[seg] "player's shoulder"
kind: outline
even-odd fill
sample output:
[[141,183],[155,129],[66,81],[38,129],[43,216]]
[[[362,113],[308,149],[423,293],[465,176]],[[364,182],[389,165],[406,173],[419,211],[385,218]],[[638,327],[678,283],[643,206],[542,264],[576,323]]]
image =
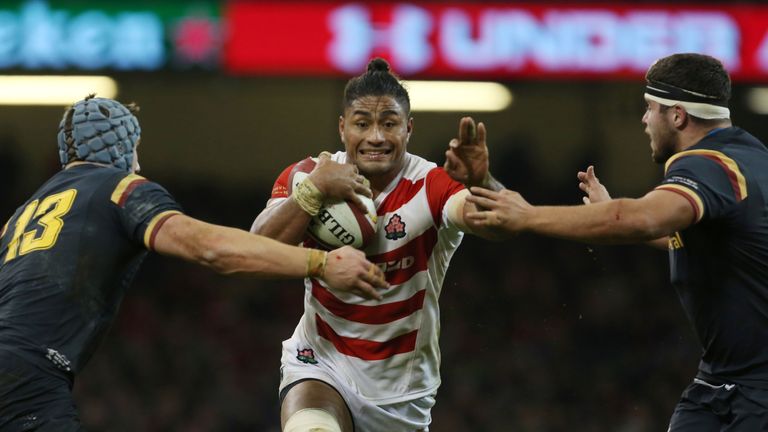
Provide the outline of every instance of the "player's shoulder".
[[725,169],[736,169],[741,164],[764,160],[768,159],[768,149],[756,138],[741,128],[735,127],[730,127],[713,131],[692,147],[674,154],[665,162],[665,172],[668,172],[671,168],[719,166]]
[[412,181],[416,181],[425,178],[432,171],[438,168],[437,164],[419,156],[409,153],[404,154],[405,162],[403,168],[403,175],[402,177]]
[[106,191],[111,202],[120,207],[126,207],[129,201],[133,202],[137,199],[141,202],[147,199],[155,199],[150,197],[161,197],[170,196],[170,193],[161,185],[148,179],[142,175],[121,170],[117,170],[112,176],[110,184]]
[[[745,161],[743,155],[739,155],[730,150],[725,146],[703,146],[697,145],[690,149],[679,152],[669,158],[665,165],[665,184],[676,183],[695,190],[711,190],[723,192],[732,191],[738,202],[748,196],[748,181],[743,166]],[[706,188],[702,188],[705,184]]]
[[719,167],[727,171],[738,170],[738,165],[735,156],[722,147],[700,146],[678,152],[670,157],[665,164],[665,174],[673,170],[686,169],[701,169],[705,167]]

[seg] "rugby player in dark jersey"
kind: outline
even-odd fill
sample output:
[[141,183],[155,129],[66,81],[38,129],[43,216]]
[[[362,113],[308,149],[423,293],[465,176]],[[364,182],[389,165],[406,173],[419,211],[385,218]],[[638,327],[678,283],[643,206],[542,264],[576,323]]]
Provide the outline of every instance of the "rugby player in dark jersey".
[[[660,59],[648,69],[645,97],[647,108],[642,120],[650,140],[653,161],[666,165],[662,183],[640,199],[611,199],[591,168],[577,174],[588,205],[566,207],[529,205],[517,192],[474,188],[467,200],[487,209],[467,216],[480,225],[510,233],[526,231],[554,237],[597,243],[622,243],[648,241],[669,250],[672,282],[703,349],[697,375],[685,390],[670,420],[670,432],[768,431],[768,149],[754,136],[731,124],[728,102],[731,95],[730,77],[717,59],[701,54],[677,54]],[[447,152],[446,170],[455,178],[473,186],[488,173],[483,127],[482,139],[460,136]],[[474,124],[468,117],[461,124]]]
[[[0,231],[0,431],[77,431],[81,429],[71,392],[74,376],[82,370],[115,317],[124,293],[149,250],[203,264],[221,273],[263,277],[302,277],[319,274],[331,286],[370,298],[380,298],[375,289],[386,286],[379,268],[365,260],[363,253],[348,247],[329,252],[298,248],[237,229],[208,224],[183,214],[180,207],[164,188],[134,173],[138,170],[137,147],[141,136],[134,105],[127,107],[113,100],[89,96],[67,110],[59,126],[58,143],[63,170],[51,177],[12,216]],[[364,187],[351,178],[350,182],[362,192]]]

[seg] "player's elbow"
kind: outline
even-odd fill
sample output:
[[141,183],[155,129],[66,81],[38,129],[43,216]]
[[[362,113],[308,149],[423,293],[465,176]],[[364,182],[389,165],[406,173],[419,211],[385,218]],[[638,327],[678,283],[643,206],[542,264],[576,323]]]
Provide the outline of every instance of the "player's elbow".
[[668,234],[663,224],[654,217],[652,213],[640,208],[636,208],[634,200],[619,199],[614,201],[614,208],[611,214],[611,220],[608,225],[610,231],[616,234],[614,237],[622,242],[641,242],[654,240]]
[[195,261],[200,264],[211,269],[216,272],[222,274],[229,274],[236,273],[237,269],[234,263],[238,261],[233,255],[233,253],[226,240],[220,233],[212,232],[206,235],[200,242]]
[[226,265],[226,260],[223,259],[223,255],[220,250],[213,248],[204,248],[200,253],[198,257],[198,263],[212,269],[218,273],[226,274],[228,272],[228,268]]

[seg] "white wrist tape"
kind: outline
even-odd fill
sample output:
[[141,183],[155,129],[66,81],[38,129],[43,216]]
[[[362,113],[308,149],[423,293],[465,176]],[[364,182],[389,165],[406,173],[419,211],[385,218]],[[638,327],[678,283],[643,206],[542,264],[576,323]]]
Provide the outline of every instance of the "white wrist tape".
[[287,420],[283,432],[341,432],[341,427],[335,418],[327,411],[321,409],[310,408],[297,411]]
[[472,231],[467,225],[464,219],[464,209],[466,201],[466,197],[470,194],[469,190],[464,189],[451,196],[447,201],[445,205],[445,209],[448,220],[458,227],[463,232],[471,233]]

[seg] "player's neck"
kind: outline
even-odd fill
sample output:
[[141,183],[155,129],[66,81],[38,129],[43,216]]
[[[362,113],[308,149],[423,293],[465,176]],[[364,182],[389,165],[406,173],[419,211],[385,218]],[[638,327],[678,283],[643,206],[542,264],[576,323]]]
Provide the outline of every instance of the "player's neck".
[[370,185],[372,194],[374,199],[390,185],[395,179],[397,177],[401,170],[396,171],[391,173],[384,174],[370,179]]
[[680,141],[679,150],[682,151],[698,143],[711,133],[723,128],[727,128],[733,126],[729,120],[725,120],[714,124],[709,124],[705,126],[697,126],[685,132],[680,135]]
[[68,169],[77,166],[89,164],[87,165],[94,165],[98,166],[107,167],[111,166],[111,165],[93,162],[85,161],[75,161],[68,163],[64,168],[64,169]]

